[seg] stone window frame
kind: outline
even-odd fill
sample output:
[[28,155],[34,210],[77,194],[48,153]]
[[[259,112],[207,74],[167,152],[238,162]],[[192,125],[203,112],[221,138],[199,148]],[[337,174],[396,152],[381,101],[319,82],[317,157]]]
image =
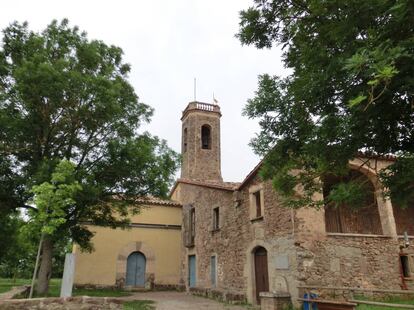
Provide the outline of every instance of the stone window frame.
[[221,222],[220,207],[218,206],[214,206],[212,210],[212,232],[219,231],[221,227]]
[[[249,189],[249,212],[250,220],[253,221],[262,220],[264,217],[264,188],[263,184],[260,184],[252,186]],[[259,194],[260,202],[260,213],[258,216],[257,207],[257,200],[256,195]]]

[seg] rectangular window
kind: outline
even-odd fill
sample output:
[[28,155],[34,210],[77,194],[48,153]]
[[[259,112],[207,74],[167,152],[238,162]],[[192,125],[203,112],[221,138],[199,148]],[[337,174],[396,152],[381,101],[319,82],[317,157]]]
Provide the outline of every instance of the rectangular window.
[[254,185],[249,188],[249,216],[251,221],[254,222],[262,221],[263,219],[265,206],[264,205],[264,189],[263,184],[257,184],[259,185]]
[[190,238],[191,244],[194,244],[195,238],[195,210],[193,207],[190,212]]
[[218,230],[220,227],[220,219],[219,208],[217,207],[213,209],[213,230]]
[[253,193],[254,197],[255,205],[256,214],[256,218],[258,218],[262,216],[261,207],[261,191],[256,191],[258,192]]
[[410,262],[409,256],[405,255],[401,255],[400,258],[401,265],[404,278],[405,277],[411,277]]
[[211,271],[211,285],[212,287],[216,287],[216,278],[217,274],[216,269],[216,256],[214,255],[215,256],[211,256],[211,265],[210,263]]

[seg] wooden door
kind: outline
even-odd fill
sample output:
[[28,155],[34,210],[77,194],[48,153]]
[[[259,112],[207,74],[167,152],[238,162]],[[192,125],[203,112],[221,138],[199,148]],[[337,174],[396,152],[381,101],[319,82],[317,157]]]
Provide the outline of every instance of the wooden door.
[[190,255],[189,258],[189,287],[195,287],[196,285],[196,256],[194,255]]
[[126,283],[127,286],[138,286],[142,287],[145,286],[145,277],[146,261],[145,257],[142,253],[138,252],[134,252],[128,256],[127,262]]
[[268,292],[269,290],[268,266],[267,257],[267,252],[265,248],[261,247],[260,247],[258,248],[257,248],[254,254],[255,269],[256,299],[258,304],[260,304],[260,300],[259,296],[260,292]]

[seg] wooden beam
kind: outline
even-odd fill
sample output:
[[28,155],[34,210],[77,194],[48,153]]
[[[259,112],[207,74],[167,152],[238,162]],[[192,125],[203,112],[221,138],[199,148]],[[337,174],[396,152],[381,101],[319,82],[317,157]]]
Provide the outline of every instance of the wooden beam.
[[312,303],[331,304],[341,305],[352,306],[356,306],[357,304],[353,302],[349,301],[330,300],[320,299],[313,299],[297,298],[297,300]]
[[387,293],[398,294],[414,294],[414,290],[400,290],[380,289],[368,289],[356,287],[352,287],[322,286],[308,286],[304,285],[302,286],[297,286],[298,288],[309,289],[333,290],[346,290],[351,291],[372,292]]
[[349,302],[360,304],[374,305],[379,306],[396,308],[413,309],[414,309],[414,305],[400,304],[387,303],[370,301],[358,300],[349,300]]

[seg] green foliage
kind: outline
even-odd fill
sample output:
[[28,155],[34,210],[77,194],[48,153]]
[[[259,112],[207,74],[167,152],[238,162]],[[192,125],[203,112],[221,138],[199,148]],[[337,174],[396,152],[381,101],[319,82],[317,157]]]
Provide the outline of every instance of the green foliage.
[[[0,251],[0,277],[9,278],[30,278],[32,277],[40,236],[40,227],[31,223],[30,225],[17,214],[13,213],[0,217],[0,244],[2,251]],[[71,248],[71,243],[68,237],[60,236],[54,242],[52,275],[55,277],[61,277],[63,273],[64,260],[64,256]],[[0,286],[2,285],[0,280]]]
[[[259,118],[261,130],[251,143],[256,152],[266,158],[261,173],[266,178],[273,179],[273,185],[284,195],[287,206],[296,207],[312,203],[312,196],[316,192],[321,192],[320,179],[327,174],[342,175],[346,173],[348,161],[361,151],[375,155],[392,154],[413,156],[414,148],[414,35],[412,24],[414,17],[414,2],[407,0],[391,1],[387,0],[313,1],[255,0],[253,6],[240,13],[240,29],[238,36],[243,44],[253,44],[259,48],[268,48],[276,44],[283,48],[283,61],[286,67],[291,69],[292,74],[284,78],[264,74],[259,77],[259,85],[254,97],[247,102],[244,112],[249,118]],[[400,158],[391,167],[386,182],[393,200],[409,201],[413,186],[402,187],[397,183],[407,181],[414,171],[412,165],[405,165],[405,170],[398,168]],[[345,193],[357,189],[348,184],[337,188],[332,195],[339,200],[344,198]],[[296,196],[294,189],[301,183],[305,190],[301,197]],[[285,176],[289,171],[302,171],[294,176]]]
[[82,186],[75,179],[75,165],[67,160],[62,160],[56,167],[51,177],[51,182],[45,182],[39,185],[34,185],[32,189],[34,196],[33,203],[37,208],[37,212],[32,212],[31,219],[41,226],[41,232],[51,235],[58,229],[58,227],[66,222],[66,210],[73,207],[76,203],[76,195],[82,191]]
[[123,62],[123,53],[121,49],[98,40],[88,40],[86,33],[79,31],[78,27],[70,27],[67,20],[54,21],[40,33],[31,31],[26,23],[13,23],[4,30],[0,51],[0,207],[7,213],[17,209],[32,209],[30,216],[37,222],[45,221],[49,224],[42,230],[53,234],[54,241],[71,239],[85,249],[92,249],[90,241],[92,234],[83,223],[87,222],[111,227],[126,226],[130,211],[139,212],[139,206],[128,207],[136,196],[152,195],[166,196],[179,162],[177,154],[169,148],[164,141],[140,130],[141,125],[149,121],[153,111],[148,105],[141,103],[128,79],[130,66]]
[[10,279],[8,278],[1,278],[0,276],[0,294],[11,290],[14,286],[30,285],[30,280],[28,277],[27,279],[21,278]]
[[[131,293],[123,290],[115,289],[104,289],[106,288],[98,289],[92,289],[74,288],[73,292],[73,296],[79,296],[102,297],[122,297],[131,296]],[[0,293],[2,293],[11,290],[15,286],[30,285],[31,281],[29,276],[26,278],[17,278],[13,279],[5,278],[0,278]],[[52,278],[50,282],[50,289],[47,295],[49,297],[60,297],[61,279],[56,278]]]
[[357,97],[349,100],[349,107],[353,107],[360,104],[362,102],[367,99],[367,96],[363,95],[358,95]]
[[338,206],[344,205],[355,208],[360,208],[365,206],[365,202],[367,194],[367,188],[365,183],[355,181],[353,182],[342,182],[334,185],[329,194],[326,198],[326,203],[332,203],[336,207],[340,207]]
[[[357,295],[353,298],[356,300],[371,301],[387,303],[396,304],[402,304],[413,305],[414,303],[414,296],[412,295],[406,295],[404,294],[403,296],[399,295],[390,295],[379,298],[374,298],[362,295]],[[393,308],[381,306],[368,305],[364,304],[360,304],[357,306],[357,310],[383,310],[388,308],[393,309],[397,309],[393,307]]]
[[16,241],[16,237],[20,224],[19,219],[16,213],[7,214],[5,211],[0,209],[0,247],[2,250],[0,253],[0,262],[8,251],[13,245]]
[[[28,269],[32,269],[34,263],[29,259],[32,259],[35,252],[36,245],[33,245],[30,239],[26,239],[22,233],[25,222],[19,217],[18,213],[14,212],[10,214],[3,213],[0,217],[0,247],[3,251],[0,251],[0,277],[18,277],[25,273]],[[30,277],[30,272],[28,276]]]
[[382,171],[380,175],[381,179],[384,184],[386,191],[387,196],[391,197],[392,203],[399,206],[402,208],[406,208],[414,205],[414,156],[411,154],[407,154],[402,156],[401,156],[397,162],[389,167],[389,169]]

